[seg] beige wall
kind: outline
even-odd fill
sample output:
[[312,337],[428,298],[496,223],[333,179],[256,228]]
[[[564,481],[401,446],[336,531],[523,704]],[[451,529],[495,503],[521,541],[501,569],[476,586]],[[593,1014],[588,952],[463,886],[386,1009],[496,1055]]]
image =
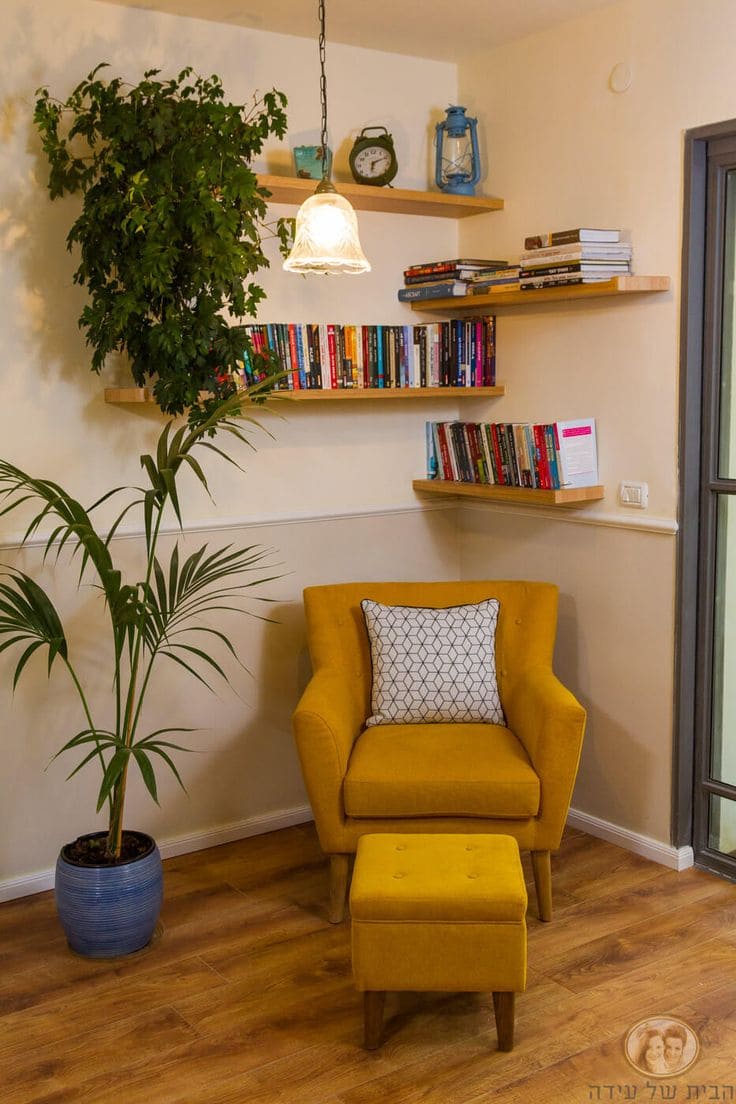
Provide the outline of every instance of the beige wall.
[[[536,420],[592,415],[597,418],[604,502],[584,512],[598,525],[576,524],[532,511],[468,507],[458,512],[417,510],[409,480],[423,470],[423,419],[457,416],[453,403],[362,409],[290,409],[247,464],[245,478],[211,467],[217,506],[194,494],[185,513],[206,540],[260,541],[276,548],[289,574],[271,587],[281,625],[237,629],[255,679],[237,678],[241,698],[203,696],[170,676],[152,700],[151,723],[177,720],[170,703],[184,700],[203,751],[184,762],[188,797],[167,784],[162,811],[134,795],[131,814],[164,840],[276,812],[304,801],[289,731],[289,713],[307,673],[299,600],[303,584],[363,577],[523,576],[554,579],[563,588],[557,668],[590,709],[590,729],[574,803],[580,810],[659,840],[669,840],[677,409],[677,349],[683,129],[736,116],[732,63],[736,8],[729,0],[627,0],[559,28],[478,57],[459,68],[459,99],[479,115],[487,167],[484,190],[506,197],[506,211],[460,224],[439,220],[360,215],[361,237],[375,271],[358,281],[307,281],[282,275],[277,264],[262,280],[269,294],[263,320],[403,321],[408,317],[393,296],[405,263],[440,255],[517,253],[526,233],[583,224],[623,226],[632,232],[637,272],[673,276],[673,293],[638,300],[513,310],[499,320],[499,374],[509,385],[506,399],[462,412],[467,417]],[[139,453],[150,448],[160,424],[157,414],[105,407],[75,323],[82,301],[63,242],[76,205],[48,202],[30,118],[34,89],[45,83],[62,96],[102,58],[131,80],[151,65],[173,72],[186,64],[222,75],[228,96],[247,99],[254,89],[280,85],[290,98],[290,141],[273,145],[261,167],[287,171],[290,144],[317,139],[316,50],[308,41],[111,7],[88,0],[5,0],[0,137],[0,329],[3,351],[0,453],[36,472],[55,475],[89,501],[113,482],[137,480]],[[60,841],[89,828],[94,776],[62,785],[63,766],[42,767],[76,722],[71,698],[56,679],[49,689],[41,670],[10,699],[7,658],[0,655],[0,699],[4,760],[0,783],[0,886],[51,865]],[[456,70],[448,65],[329,45],[330,128],[336,137],[338,176],[345,171],[349,134],[370,123],[385,123],[396,137],[401,169],[397,185],[425,186],[430,174],[430,120],[458,95]],[[619,508],[615,489],[622,478],[647,480],[651,502],[645,515]],[[71,625],[87,662],[98,663],[87,597]],[[13,551],[18,522],[1,520],[2,559],[29,564],[38,553]],[[633,86],[620,96],[607,89],[608,74],[619,60],[632,65]],[[119,555],[135,557],[134,538],[115,542]],[[75,594],[62,584],[59,605],[73,611]]]
[[[526,234],[583,225],[623,227],[631,233],[636,273],[671,275],[673,293],[634,300],[515,310],[503,316],[498,327],[500,377],[509,382],[509,396],[493,407],[494,418],[527,420],[593,416],[597,419],[601,478],[607,489],[606,501],[586,509],[585,518],[660,524],[663,534],[542,521],[507,512],[463,513],[461,545],[465,571],[508,572],[558,580],[563,589],[563,616],[558,651],[559,668],[590,708],[589,732],[574,803],[582,811],[663,841],[669,840],[671,786],[674,553],[673,523],[677,512],[677,380],[684,129],[736,117],[731,48],[736,32],[736,5],[727,0],[627,0],[462,65],[460,73],[461,102],[470,104],[484,122],[489,186],[507,199],[507,209],[472,236],[473,249],[518,253]],[[616,492],[622,478],[649,482],[649,508],[644,514],[617,506]],[[608,86],[609,73],[619,61],[631,66],[633,81],[628,91],[617,95]],[[460,247],[467,250],[471,237],[463,226]]]
[[[216,506],[191,482],[183,511],[196,541],[258,543],[273,547],[286,575],[265,592],[276,599],[277,626],[243,621],[233,630],[254,677],[235,675],[235,695],[210,696],[168,671],[151,699],[150,727],[181,722],[202,728],[192,741],[200,750],[182,763],[188,796],[166,778],[160,811],[134,786],[129,819],[164,841],[274,814],[305,802],[290,733],[290,714],[307,674],[300,601],[303,585],[344,579],[456,576],[458,563],[451,512],[426,513],[416,502],[409,481],[424,470],[424,418],[458,414],[450,400],[440,405],[298,408],[267,419],[273,438],[263,435],[242,476],[215,460],[208,465]],[[109,60],[112,72],[134,81],[150,66],[174,73],[189,63],[202,73],[219,73],[230,98],[247,102],[255,90],[279,86],[289,95],[290,138],[270,145],[260,169],[290,171],[290,146],[319,138],[317,43],[80,0],[4,0],[1,33],[3,51],[0,98],[0,334],[2,342],[0,454],[35,474],[55,477],[87,503],[115,484],[140,481],[139,454],[151,448],[163,422],[157,413],[105,406],[76,322],[84,297],[70,280],[74,265],[63,241],[78,205],[72,200],[50,203],[31,117],[35,88],[44,83],[62,98],[101,60]],[[0,890],[52,865],[61,842],[96,826],[93,798],[98,780],[94,769],[65,784],[73,760],[47,765],[53,752],[80,727],[75,702],[59,672],[48,686],[40,661],[12,698],[9,683],[11,660],[0,654],[3,768],[0,774]],[[399,186],[425,186],[428,178],[430,121],[456,94],[455,66],[328,45],[330,121],[340,174],[346,172],[348,139],[364,125],[383,122],[394,133],[400,163]],[[275,266],[263,277],[268,296],[262,320],[406,321],[408,315],[393,293],[405,263],[456,252],[457,228],[450,220],[364,215],[359,219],[363,244],[373,264],[372,275],[355,280],[306,279],[282,274],[276,250],[270,247]],[[93,599],[85,593],[80,611],[67,573],[61,573],[58,597],[82,664],[98,683],[94,698],[103,706],[110,679],[99,652]],[[14,545],[22,521],[0,518],[0,561],[34,566],[39,558],[36,548],[19,555]],[[114,553],[130,563],[141,549],[139,538],[115,540]]]
[[674,541],[669,533],[636,531],[557,519],[553,514],[538,516],[536,511],[487,510],[476,506],[463,509],[459,518],[462,577],[526,578],[550,580],[560,587],[559,627],[555,657],[556,674],[575,692],[590,714],[573,806],[579,811],[663,843],[669,840],[672,710],[672,580],[674,568]]

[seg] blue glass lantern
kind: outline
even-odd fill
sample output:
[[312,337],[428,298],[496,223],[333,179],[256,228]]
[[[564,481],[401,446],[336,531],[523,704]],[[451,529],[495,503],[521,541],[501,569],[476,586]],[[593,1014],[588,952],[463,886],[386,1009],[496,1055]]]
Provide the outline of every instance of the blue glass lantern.
[[446,110],[446,119],[436,125],[436,163],[435,178],[438,188],[447,193],[461,195],[474,195],[476,186],[480,179],[480,163],[477,136],[477,119],[466,116],[466,108],[461,106],[449,106]]

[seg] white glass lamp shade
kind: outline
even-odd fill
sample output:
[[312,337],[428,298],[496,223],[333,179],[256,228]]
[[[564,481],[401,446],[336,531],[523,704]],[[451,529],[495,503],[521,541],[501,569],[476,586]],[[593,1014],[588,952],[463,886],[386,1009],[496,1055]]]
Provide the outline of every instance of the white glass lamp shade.
[[326,189],[322,181],[316,193],[304,202],[297,213],[294,244],[288,257],[283,264],[284,271],[300,273],[331,274],[359,274],[371,271],[370,264],[363,252],[359,239],[357,219],[353,207],[328,184]]

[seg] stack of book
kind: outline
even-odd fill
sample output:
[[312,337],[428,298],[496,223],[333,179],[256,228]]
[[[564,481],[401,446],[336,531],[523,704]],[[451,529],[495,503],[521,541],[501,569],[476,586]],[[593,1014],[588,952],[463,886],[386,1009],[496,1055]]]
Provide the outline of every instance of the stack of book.
[[426,422],[427,478],[459,482],[541,489],[590,486],[598,484],[598,472],[595,423],[592,418],[544,424],[508,423]]
[[470,294],[485,294],[497,291],[509,291],[520,290],[520,266],[509,264],[502,268],[491,268],[478,271],[470,278]]
[[630,243],[621,240],[621,232],[616,229],[579,228],[525,238],[525,251],[521,254],[519,283],[522,290],[606,281],[616,276],[629,274],[631,270],[632,249]]
[[473,387],[494,386],[496,381],[495,337],[496,331],[495,316],[488,315],[419,325],[350,325],[334,323],[289,323],[249,324],[242,327],[244,343],[242,378],[246,385],[256,382],[252,353],[270,352],[286,374],[276,385],[275,390],[371,388]]
[[468,294],[470,284],[474,276],[481,272],[496,271],[507,267],[507,261],[483,259],[454,259],[428,262],[411,266],[404,271],[404,287],[398,291],[398,299],[403,302],[410,302],[428,299],[461,296]]

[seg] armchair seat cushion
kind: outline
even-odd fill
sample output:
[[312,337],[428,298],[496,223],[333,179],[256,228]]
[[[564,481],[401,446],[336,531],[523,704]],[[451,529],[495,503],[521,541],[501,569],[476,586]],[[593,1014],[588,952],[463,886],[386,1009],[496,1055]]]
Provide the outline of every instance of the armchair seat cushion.
[[344,807],[349,818],[410,818],[420,816],[468,816],[522,819],[537,816],[540,804],[540,782],[520,741],[509,729],[501,725],[441,723],[432,724],[379,725],[365,729],[355,742],[343,786]]

